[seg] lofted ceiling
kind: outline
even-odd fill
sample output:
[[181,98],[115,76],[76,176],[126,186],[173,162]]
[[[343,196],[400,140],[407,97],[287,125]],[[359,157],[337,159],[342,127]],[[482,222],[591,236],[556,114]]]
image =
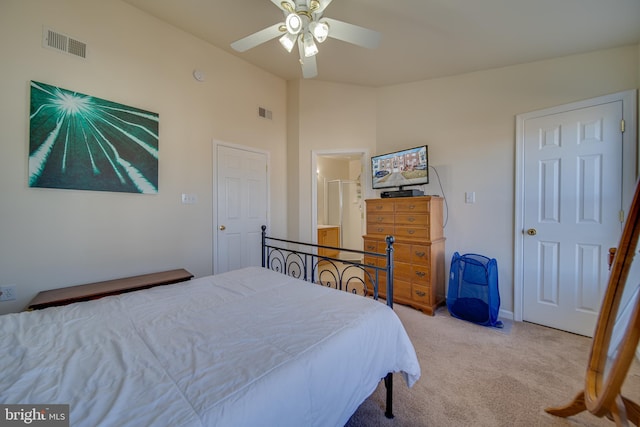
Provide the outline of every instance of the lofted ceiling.
[[[373,51],[330,38],[320,45],[317,57],[318,80],[378,87],[447,76],[638,43],[640,39],[640,0],[334,0],[325,11],[325,16],[382,32],[381,45]],[[297,52],[287,53],[275,39],[240,54],[229,47],[232,42],[283,20],[283,13],[269,0],[123,0],[127,3],[257,66],[287,80],[302,78]]]

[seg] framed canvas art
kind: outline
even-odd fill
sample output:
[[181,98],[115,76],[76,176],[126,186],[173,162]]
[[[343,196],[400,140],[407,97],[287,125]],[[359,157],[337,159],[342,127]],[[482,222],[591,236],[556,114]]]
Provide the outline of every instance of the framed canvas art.
[[159,118],[158,114],[31,80],[30,100],[29,187],[35,187],[157,194],[158,190],[158,134]]

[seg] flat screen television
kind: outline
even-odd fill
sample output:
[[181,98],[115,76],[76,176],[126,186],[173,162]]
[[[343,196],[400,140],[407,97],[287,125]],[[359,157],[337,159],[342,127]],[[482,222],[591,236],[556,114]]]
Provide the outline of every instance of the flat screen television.
[[401,190],[404,187],[415,185],[429,184],[428,161],[428,146],[425,145],[380,155],[372,156],[371,161],[372,185],[374,189],[397,188]]

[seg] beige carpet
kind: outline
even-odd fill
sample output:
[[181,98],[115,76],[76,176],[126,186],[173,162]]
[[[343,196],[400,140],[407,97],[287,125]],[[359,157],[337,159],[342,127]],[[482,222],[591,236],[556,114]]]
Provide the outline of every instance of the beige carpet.
[[[405,306],[395,305],[395,310],[402,321],[415,347],[423,375],[410,390],[399,373],[394,376],[394,420],[384,418],[385,389],[383,384],[364,402],[348,422],[346,427],[427,426],[614,426],[614,422],[584,413],[565,419],[546,414],[544,408],[569,403],[577,393],[584,388],[584,378],[592,339],[529,323],[505,321],[504,330],[487,328],[451,317],[444,307],[439,309],[433,318]],[[640,368],[634,364],[624,385],[623,394],[640,404]]]

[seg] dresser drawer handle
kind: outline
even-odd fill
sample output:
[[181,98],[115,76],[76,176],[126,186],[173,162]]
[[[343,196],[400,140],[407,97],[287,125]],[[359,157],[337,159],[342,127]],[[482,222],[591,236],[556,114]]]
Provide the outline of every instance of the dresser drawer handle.
[[414,208],[415,210],[415,205],[411,204],[413,205],[409,205],[409,209],[413,210]]
[[408,234],[412,235],[415,234],[415,230],[411,229],[409,229],[408,232]]
[[410,222],[414,222],[416,219],[413,217],[409,217],[408,220]]
[[384,229],[383,227],[379,227],[378,226],[377,231],[381,233],[382,231],[383,233]]
[[421,291],[415,291],[416,295],[418,295],[419,297],[423,297],[427,294],[425,292]]
[[377,216],[377,221],[380,222],[382,222],[384,219],[384,217],[380,216],[378,218]]
[[367,248],[368,251],[372,251],[376,249],[376,245],[368,245]]
[[427,274],[424,272],[418,271],[414,273],[419,277],[422,278]]
[[380,210],[384,207],[381,205],[377,205],[376,204],[375,209]]
[[415,254],[417,257],[421,257],[421,258],[425,256],[426,254],[426,252],[422,251],[418,252],[415,252]]

